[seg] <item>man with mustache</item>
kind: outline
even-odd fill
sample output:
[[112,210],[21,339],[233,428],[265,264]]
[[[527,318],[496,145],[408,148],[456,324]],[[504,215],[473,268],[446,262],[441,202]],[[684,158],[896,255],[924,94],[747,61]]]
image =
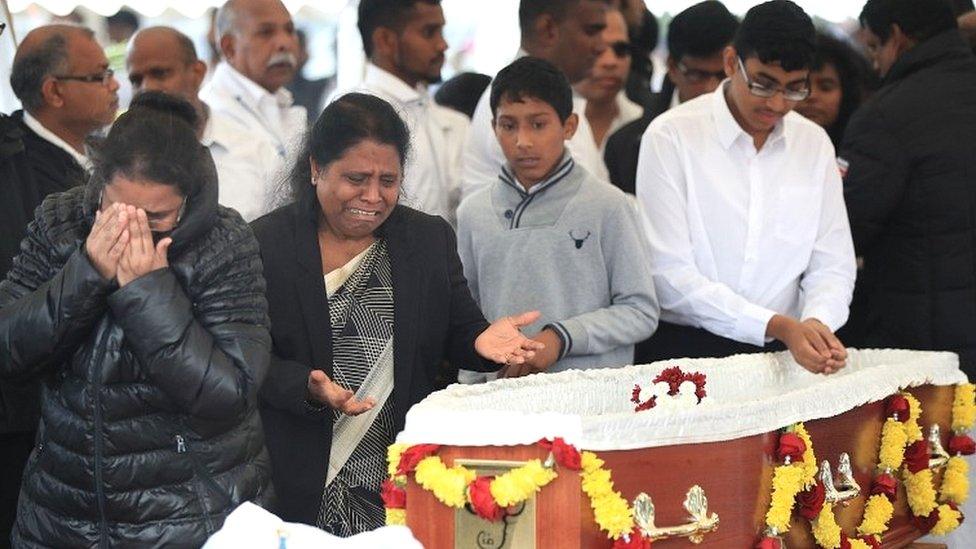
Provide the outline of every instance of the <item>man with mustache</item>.
[[251,208],[258,203],[247,201],[246,189],[264,189],[266,185],[266,166],[272,164],[277,156],[273,149],[252,138],[246,126],[211,108],[198,95],[207,71],[206,64],[197,57],[193,40],[172,27],[156,26],[140,30],[129,40],[125,62],[133,92],[137,95],[144,92],[161,92],[180,97],[195,107],[199,121],[196,130],[201,143],[209,149],[217,169],[219,201],[222,205],[237,209],[247,219],[253,218],[259,210]]
[[715,91],[682,104],[655,118],[642,139],[637,170],[637,197],[646,211],[654,285],[662,306],[661,324],[642,358],[647,361],[678,357],[718,357],[785,346],[799,365],[814,373],[832,374],[845,366],[847,352],[833,332],[846,323],[855,279],[854,251],[833,144],[822,128],[791,110],[809,95],[809,72],[813,60],[815,32],[811,19],[799,6],[787,0],[774,0],[750,8],[722,58],[726,79]]
[[382,97],[398,109],[411,130],[411,156],[405,169],[404,196],[408,205],[433,215],[439,215],[454,225],[459,195],[460,164],[463,144],[469,122],[464,116],[435,103],[427,91],[428,84],[440,82],[447,44],[443,36],[444,16],[439,0],[361,0],[358,9],[358,25],[368,62],[364,80],[359,90]]
[[291,15],[279,0],[228,0],[219,10],[216,23],[219,44],[224,61],[218,65],[211,80],[200,94],[213,111],[231,118],[249,130],[249,137],[264,146],[268,153],[261,155],[265,176],[259,186],[233,182],[235,188],[227,193],[221,192],[221,201],[239,211],[247,221],[269,212],[273,203],[271,193],[278,175],[306,128],[307,118],[304,107],[293,106],[293,99],[285,86],[294,76],[297,65],[298,43]]

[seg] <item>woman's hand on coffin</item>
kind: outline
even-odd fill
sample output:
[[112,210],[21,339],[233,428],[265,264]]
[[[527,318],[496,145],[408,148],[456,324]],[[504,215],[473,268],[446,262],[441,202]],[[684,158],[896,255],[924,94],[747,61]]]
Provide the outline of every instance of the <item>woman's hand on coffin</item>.
[[552,329],[545,329],[535,336],[534,340],[543,344],[545,347],[535,352],[533,356],[526,359],[524,363],[505,366],[499,373],[499,377],[518,377],[535,373],[544,372],[557,361],[562,351],[562,343],[557,334]]
[[146,212],[142,209],[137,209],[132,206],[127,206],[127,211],[129,243],[123,252],[118,265],[117,278],[120,286],[124,286],[130,282],[158,269],[168,267],[168,249],[172,242],[171,238],[163,238],[158,244],[154,243]]
[[353,391],[342,387],[331,380],[327,374],[320,370],[314,370],[309,374],[307,386],[307,399],[315,403],[328,406],[345,414],[353,416],[361,414],[373,408],[377,402],[372,398],[357,400]]
[[520,329],[537,321],[541,315],[538,311],[532,311],[513,316],[504,317],[494,322],[476,338],[474,343],[475,351],[483,358],[506,366],[521,365],[535,357],[536,353],[545,348],[545,344],[526,337]]
[[111,280],[115,279],[120,258],[129,240],[127,213],[123,206],[114,203],[104,211],[97,211],[95,215],[95,221],[85,243],[85,252],[92,265],[105,280]]

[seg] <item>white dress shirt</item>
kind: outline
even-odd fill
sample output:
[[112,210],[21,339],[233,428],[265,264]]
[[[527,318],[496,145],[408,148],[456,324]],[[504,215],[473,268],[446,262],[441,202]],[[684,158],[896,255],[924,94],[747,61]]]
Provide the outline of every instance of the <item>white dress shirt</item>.
[[846,322],[855,279],[855,255],[834,150],[825,130],[792,111],[779,122],[760,150],[732,116],[723,93],[725,82],[715,91],[680,105],[655,118],[642,138],[637,173],[637,196],[646,213],[653,274],[664,322],[703,328],[722,337],[761,346],[767,341],[765,334],[768,321],[776,313],[799,319],[816,318],[835,331]]
[[[439,215],[449,221],[452,225],[456,225],[456,210],[460,196],[460,165],[464,142],[470,122],[465,116],[450,109],[436,104],[429,95],[425,86],[421,84],[414,89],[392,74],[368,62],[363,83],[353,91],[373,94],[391,103],[403,117],[411,132],[411,151],[406,163],[403,184],[402,203],[432,215]],[[347,92],[333,94],[334,99]]]
[[200,96],[210,107],[212,114],[219,115],[244,128],[246,138],[262,149],[261,153],[254,155],[252,161],[263,176],[264,189],[257,189],[246,186],[240,189],[235,186],[221,192],[221,203],[239,210],[246,219],[253,219],[270,211],[273,201],[269,200],[282,177],[301,146],[307,122],[305,108],[293,105],[290,92],[283,87],[272,94],[240,73],[225,62],[221,62],[214,71],[213,76],[201,92]]
[[287,191],[269,186],[271,174],[267,173],[267,167],[277,162],[277,155],[274,150],[261,141],[252,138],[247,128],[222,114],[209,110],[207,119],[200,141],[210,152],[218,172],[218,198],[221,205],[237,210],[248,223],[267,212],[273,204],[283,200],[273,194]]
[[[496,181],[506,160],[491,123],[492,119],[490,104],[491,85],[489,85],[480,98],[471,121],[471,127],[465,143],[462,162],[461,195],[462,200],[481,187]],[[595,141],[590,127],[585,115],[585,99],[575,95],[573,111],[579,118],[578,128],[573,138],[568,141],[567,145],[577,165],[582,166],[600,181],[609,182],[609,174]]]
[[42,123],[25,110],[23,112],[23,120],[26,126],[43,139],[61,149],[71,156],[85,171],[90,173],[92,168],[92,163],[87,156],[79,152],[64,140],[41,124]]

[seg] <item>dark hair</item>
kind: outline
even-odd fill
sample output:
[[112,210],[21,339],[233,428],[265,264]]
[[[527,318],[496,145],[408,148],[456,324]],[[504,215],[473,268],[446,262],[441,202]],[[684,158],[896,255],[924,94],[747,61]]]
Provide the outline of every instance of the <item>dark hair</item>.
[[106,18],[107,23],[111,25],[119,25],[131,28],[133,31],[139,28],[140,23],[139,18],[135,13],[127,9],[123,8],[118,11],[114,14]]
[[668,27],[667,36],[668,53],[676,61],[680,61],[684,56],[707,57],[721,53],[723,49],[731,43],[739,26],[739,20],[727,10],[724,4],[716,0],[708,0],[694,5],[677,14],[671,21]]
[[317,204],[315,189],[310,183],[311,165],[310,159],[314,159],[321,170],[340,158],[351,148],[364,141],[369,140],[394,147],[398,153],[402,170],[410,151],[410,133],[406,124],[391,104],[376,96],[362,93],[348,93],[337,98],[324,109],[307,135],[303,149],[291,170],[288,181],[292,201],[297,202],[304,208],[311,208]]
[[764,64],[778,62],[786,72],[810,68],[815,46],[815,29],[811,19],[799,6],[788,0],[773,0],[753,7],[747,12],[734,37],[733,44],[742,60],[755,55]]
[[60,29],[51,31],[51,35],[38,44],[27,49],[22,46],[15,57],[10,76],[10,84],[13,91],[27,112],[33,113],[44,106],[42,89],[45,79],[67,71],[69,58],[67,45],[70,33],[77,32],[93,40],[94,34],[90,29],[82,27],[64,26]]
[[573,110],[572,88],[565,75],[550,62],[535,57],[528,56],[518,59],[498,72],[491,85],[490,104],[493,117],[497,116],[497,108],[502,99],[511,102],[521,102],[527,97],[542,101],[553,107],[561,122],[565,122]]
[[94,169],[92,180],[98,185],[106,185],[118,173],[130,179],[145,180],[178,187],[183,196],[195,196],[204,184],[216,184],[208,174],[213,174],[213,164],[208,150],[201,145],[194,130],[197,116],[193,106],[183,99],[160,92],[143,92],[135,96],[128,110],[115,121],[105,138],[92,146]]
[[884,43],[890,39],[892,25],[897,24],[905,35],[917,41],[922,41],[947,30],[957,28],[958,24],[951,7],[946,0],[867,0],[859,17],[861,27],[869,30]]
[[362,40],[365,53],[367,57],[371,57],[373,48],[372,37],[376,29],[382,27],[393,29],[399,32],[403,27],[407,17],[414,8],[415,4],[422,2],[433,5],[440,5],[440,0],[360,0],[358,8],[358,20],[357,24]]
[[530,35],[536,20],[543,15],[549,15],[556,21],[561,21],[566,18],[577,4],[584,1],[596,1],[608,4],[609,0],[521,0],[519,6],[519,22],[521,33],[523,39]]
[[842,96],[838,116],[833,125],[826,130],[835,146],[839,146],[848,122],[852,114],[862,103],[865,79],[870,69],[865,59],[849,45],[841,40],[819,32],[816,39],[816,47],[811,67],[811,71],[820,71],[827,65],[832,65],[838,73]]
[[492,79],[487,75],[471,72],[464,72],[453,77],[442,84],[435,95],[435,99],[438,104],[451,108],[466,115],[468,118],[472,118],[478,102],[481,96],[490,84]]

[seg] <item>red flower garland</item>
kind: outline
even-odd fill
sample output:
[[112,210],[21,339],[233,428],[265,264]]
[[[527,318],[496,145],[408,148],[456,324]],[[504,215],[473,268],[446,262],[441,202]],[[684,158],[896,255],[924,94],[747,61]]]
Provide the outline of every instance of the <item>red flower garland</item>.
[[490,491],[490,486],[494,477],[482,476],[478,476],[469,486],[469,498],[473,509],[478,516],[491,522],[495,522],[501,519],[505,514],[506,510],[498,505],[495,501]]
[[576,471],[581,470],[581,453],[572,445],[566,443],[564,439],[560,437],[556,437],[552,442],[542,439],[538,441],[538,445],[550,451],[555,459],[557,464],[565,468]]
[[419,462],[435,453],[439,450],[440,445],[432,444],[419,444],[410,447],[402,453],[397,471],[397,475],[405,475],[414,471]]

